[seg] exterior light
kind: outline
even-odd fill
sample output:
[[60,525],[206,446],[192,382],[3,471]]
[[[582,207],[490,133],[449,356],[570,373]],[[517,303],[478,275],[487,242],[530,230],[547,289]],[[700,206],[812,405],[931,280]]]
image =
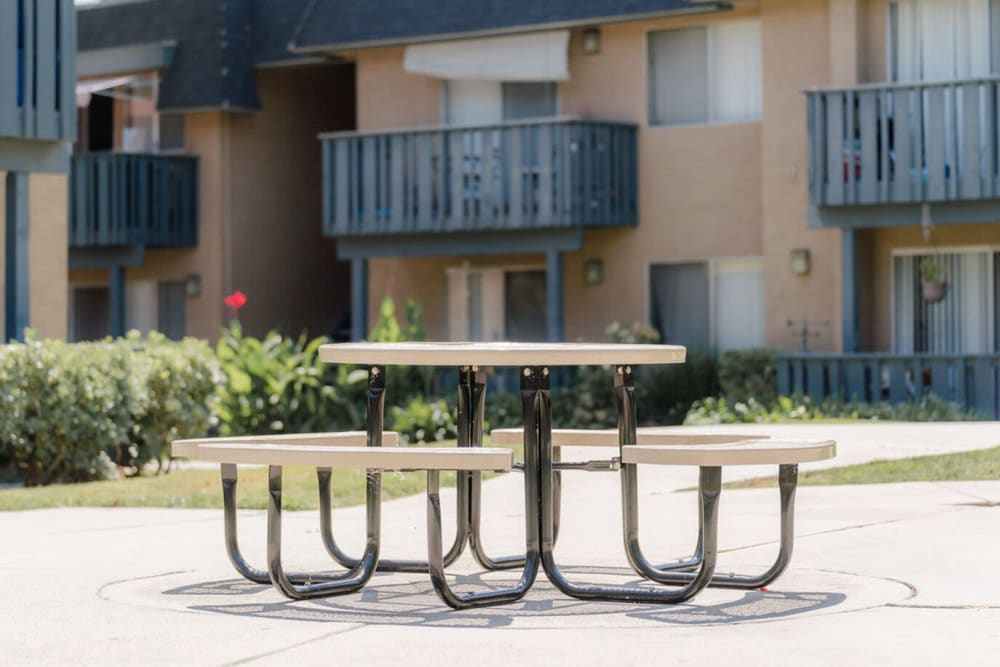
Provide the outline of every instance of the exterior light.
[[602,283],[604,278],[604,264],[602,259],[589,259],[584,264],[584,280],[587,285],[598,285]]
[[790,254],[792,273],[796,275],[809,275],[811,268],[811,254],[809,248],[798,248],[792,250]]
[[583,34],[583,50],[586,55],[595,55],[601,52],[601,33],[599,28],[587,28]]
[[186,275],[185,284],[186,295],[190,298],[194,298],[201,295],[202,287],[200,274],[194,273]]

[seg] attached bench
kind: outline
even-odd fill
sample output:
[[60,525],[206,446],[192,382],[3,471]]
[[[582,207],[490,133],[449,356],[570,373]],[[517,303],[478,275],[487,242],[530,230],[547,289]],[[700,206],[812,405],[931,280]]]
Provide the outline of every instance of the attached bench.
[[[459,596],[447,584],[441,533],[441,517],[439,491],[439,474],[441,470],[476,472],[491,471],[510,471],[514,456],[509,450],[476,448],[441,448],[385,449],[374,447],[338,447],[295,444],[218,441],[211,444],[200,444],[197,448],[198,458],[227,465],[239,463],[268,465],[269,491],[267,534],[267,560],[269,577],[277,589],[290,598],[299,599],[350,593],[364,586],[377,568],[379,559],[381,496],[380,476],[383,470],[422,470],[427,472],[427,510],[428,568],[433,586],[441,599],[454,608],[495,604],[517,600],[528,591],[537,571],[537,548],[519,584],[511,588]],[[282,469],[285,465],[365,469],[376,482],[367,486],[366,509],[367,540],[364,554],[357,565],[343,573],[309,575],[308,580],[297,583],[283,571],[281,557],[281,513]],[[525,549],[530,553],[533,545],[528,544]]]
[[[630,564],[640,574],[658,583],[684,585],[692,581],[694,575],[669,566],[654,566],[643,554],[639,544],[638,530],[637,465],[692,465],[700,468],[700,489],[704,498],[706,486],[716,498],[721,491],[721,468],[727,465],[778,465],[780,504],[780,541],[778,557],[769,569],[759,575],[714,575],[709,585],[727,588],[752,589],[763,587],[776,579],[786,568],[791,558],[794,539],[794,503],[799,464],[830,459],[836,455],[836,443],[831,440],[805,441],[771,440],[757,440],[717,444],[701,444],[679,445],[672,442],[655,442],[649,439],[640,439],[643,444],[623,446],[621,452],[626,551]],[[701,529],[706,544],[715,542],[715,516],[706,517]],[[709,557],[705,547],[704,558]]]
[[[558,540],[561,514],[561,470],[615,471],[620,468],[620,457],[602,460],[590,460],[582,462],[565,462],[561,460],[561,447],[619,447],[619,429],[552,429],[553,483],[553,539]],[[674,426],[652,426],[637,429],[637,440],[639,444],[713,445],[753,440],[768,439],[768,435],[738,434],[692,434],[680,432]],[[657,566],[662,569],[683,571],[697,569],[702,563],[701,541],[702,535],[700,529],[692,556]],[[502,446],[516,446],[523,443],[523,430],[519,428],[504,428],[491,431],[491,444]]]
[[[280,443],[303,446],[363,447],[370,442],[366,431],[333,432],[248,436],[234,436],[177,440],[172,442],[172,453],[173,457],[200,458],[200,448],[225,442],[232,444],[262,445]],[[239,574],[253,583],[270,584],[271,580],[267,571],[250,565],[242,554],[238,541],[237,516],[237,461],[223,461],[220,466],[223,492],[225,535],[227,553],[230,561]],[[361,559],[351,557],[340,548],[333,535],[331,501],[331,469],[327,467],[317,467],[320,514],[320,531],[323,544],[327,551],[341,566],[349,568],[357,566]],[[388,447],[397,447],[399,439],[397,432],[385,431],[378,436],[377,446]],[[305,581],[306,575],[289,575],[293,582]],[[382,565],[385,570],[393,566],[393,561],[385,561]]]

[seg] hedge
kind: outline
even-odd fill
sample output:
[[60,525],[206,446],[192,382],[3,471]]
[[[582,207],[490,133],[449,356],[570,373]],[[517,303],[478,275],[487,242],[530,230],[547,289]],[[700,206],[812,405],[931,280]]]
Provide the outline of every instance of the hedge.
[[176,344],[155,333],[143,341],[136,334],[124,339],[74,344],[30,337],[25,344],[0,345],[0,451],[8,464],[23,474],[26,485],[98,479],[117,473],[116,466],[135,473],[151,461],[168,461],[170,440],[203,435],[210,429],[217,393],[224,378],[209,346],[192,338]]

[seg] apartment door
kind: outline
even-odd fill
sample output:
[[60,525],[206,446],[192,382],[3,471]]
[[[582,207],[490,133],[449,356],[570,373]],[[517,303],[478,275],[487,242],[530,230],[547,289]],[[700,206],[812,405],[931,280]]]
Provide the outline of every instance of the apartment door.
[[547,302],[546,271],[510,271],[505,274],[505,339],[513,341],[547,341]]
[[714,281],[715,347],[720,351],[764,346],[765,341],[765,323],[763,261],[759,259],[715,260],[713,269]]
[[[893,328],[894,350],[899,353],[965,354],[986,353],[995,345],[997,271],[995,254],[987,251],[969,251],[928,255],[902,254],[893,257]],[[921,264],[925,261],[935,262],[943,271],[946,290],[943,300],[932,303],[923,298],[921,281]]]

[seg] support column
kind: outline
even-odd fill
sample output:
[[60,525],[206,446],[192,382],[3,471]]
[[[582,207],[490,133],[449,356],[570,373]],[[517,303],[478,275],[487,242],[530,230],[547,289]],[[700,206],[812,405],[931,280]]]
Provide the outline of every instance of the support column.
[[547,337],[549,342],[561,342],[564,338],[564,317],[563,308],[564,300],[563,269],[562,254],[558,251],[547,251],[546,261]]
[[853,229],[843,229],[842,233],[842,327],[843,353],[850,353],[857,352],[859,348],[859,323],[857,231]]
[[6,180],[5,271],[5,335],[4,342],[11,340],[23,340],[25,328],[29,326],[30,319],[29,258],[29,231],[30,230],[28,172],[7,172]]
[[366,338],[368,331],[368,260],[364,258],[356,258],[351,260],[351,337],[352,341],[362,341]]
[[120,337],[125,335],[125,267],[121,265],[115,265],[109,268],[109,312],[110,334],[114,337]]

